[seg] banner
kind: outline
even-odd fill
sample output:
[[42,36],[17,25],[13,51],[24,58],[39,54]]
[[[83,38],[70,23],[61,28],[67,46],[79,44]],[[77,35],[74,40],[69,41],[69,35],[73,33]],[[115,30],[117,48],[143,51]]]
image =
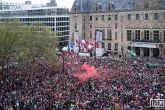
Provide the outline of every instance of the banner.
[[102,32],[100,31],[96,31],[96,48],[102,48]]
[[134,47],[138,47],[149,48],[159,48],[159,44],[153,43],[139,42],[132,42],[132,46]]
[[79,40],[78,35],[78,31],[74,31],[74,47],[79,47]]
[[96,56],[102,56],[104,53],[104,49],[102,48],[96,48]]

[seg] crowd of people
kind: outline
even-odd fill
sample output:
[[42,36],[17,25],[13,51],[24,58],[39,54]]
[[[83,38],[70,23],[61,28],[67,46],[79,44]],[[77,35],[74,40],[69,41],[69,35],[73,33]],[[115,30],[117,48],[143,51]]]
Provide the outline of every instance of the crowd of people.
[[[155,109],[150,107],[150,99],[165,99],[165,68],[162,66],[153,67],[155,66],[144,65],[145,62],[128,60],[123,62],[119,60],[98,60],[91,57],[85,58],[81,58],[75,53],[67,53],[64,55],[58,55],[58,68],[52,68],[49,62],[43,61],[37,61],[33,67],[29,64],[19,66],[10,68],[10,73],[3,78],[0,83],[0,110],[146,110],[150,110]],[[85,63],[91,66],[94,66],[97,72],[101,76],[98,78],[92,77],[88,78],[85,82],[80,82],[75,76],[75,74],[80,74],[86,72],[80,67]],[[60,71],[64,68],[64,72]]]

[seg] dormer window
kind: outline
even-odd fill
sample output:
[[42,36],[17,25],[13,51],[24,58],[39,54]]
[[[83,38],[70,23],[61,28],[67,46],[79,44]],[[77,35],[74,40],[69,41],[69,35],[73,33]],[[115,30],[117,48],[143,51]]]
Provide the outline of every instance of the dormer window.
[[108,5],[108,10],[112,9],[111,8],[111,4]]
[[110,1],[108,4],[107,2],[106,10],[111,10],[113,7],[113,5]]
[[79,5],[77,4],[75,4],[74,11],[77,12],[78,10]]
[[95,10],[98,11],[100,10],[100,4],[98,3],[96,3]]

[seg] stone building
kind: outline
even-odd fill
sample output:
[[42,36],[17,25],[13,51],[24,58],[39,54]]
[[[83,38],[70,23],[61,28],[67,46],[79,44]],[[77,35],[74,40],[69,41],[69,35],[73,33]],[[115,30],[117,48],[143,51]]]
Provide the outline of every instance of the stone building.
[[79,40],[86,39],[95,39],[95,30],[98,29],[102,31],[103,35],[102,42],[102,46],[106,52],[110,52],[112,54],[125,54],[129,50],[134,51],[139,56],[156,57],[161,56],[165,56],[165,0],[75,0],[69,14],[70,18],[70,41],[74,40],[73,39],[74,31],[77,30],[79,35]]

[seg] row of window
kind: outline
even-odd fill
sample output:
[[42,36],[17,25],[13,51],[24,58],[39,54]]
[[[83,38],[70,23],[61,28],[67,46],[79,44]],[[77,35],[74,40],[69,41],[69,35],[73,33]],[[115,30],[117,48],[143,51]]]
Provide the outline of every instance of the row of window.
[[69,27],[57,27],[56,30],[59,31],[64,31],[69,30]]
[[[127,30],[127,41],[131,41],[133,40],[140,41],[140,40],[144,41],[161,42],[161,41],[165,42],[165,31],[163,31],[163,38],[162,36],[161,38],[162,34],[159,30],[154,30],[153,32],[148,30],[141,31],[139,30],[135,30],[135,32],[132,30]],[[107,38],[104,37],[106,37],[105,33],[105,29],[101,29],[102,33],[102,40],[112,40],[112,34],[111,29],[107,29],[106,32],[107,30]],[[114,40],[118,40],[118,34],[116,31],[114,35]],[[93,34],[91,30],[89,36],[92,40],[93,37],[92,36]],[[86,39],[86,34],[85,32],[82,38],[82,39]],[[123,33],[121,36],[121,41],[123,41]]]
[[[46,22],[50,21],[53,21],[54,23],[55,19],[56,18],[20,18],[20,21],[23,22],[30,22],[43,21],[48,21]],[[69,17],[57,17],[56,19],[57,23],[59,21],[69,21]],[[7,19],[0,19],[0,22],[3,22]]]
[[[153,15],[148,13],[145,13],[144,16],[144,20],[150,20],[150,15],[151,17],[152,15],[154,20],[158,20],[160,17],[160,13],[153,13]],[[137,20],[141,20],[141,14],[137,13],[136,15],[135,13],[135,19]],[[127,14],[127,20],[133,20],[133,16],[132,18],[133,14]],[[108,15],[107,18],[107,20],[112,20],[112,15]],[[99,19],[99,15],[95,15],[95,21],[98,21]],[[104,21],[105,19],[105,15],[101,15],[101,20]],[[118,14],[114,15],[114,20],[118,20],[118,15],[116,15]],[[91,20],[89,21],[93,21],[93,17],[91,14],[89,19]],[[164,12],[164,17],[163,17],[165,20],[165,14]],[[84,20],[85,22],[85,18],[84,16]]]
[[7,17],[11,16],[9,17],[16,16],[33,16],[48,15],[67,15],[69,11],[69,9],[40,9],[38,10],[26,10],[12,11],[6,11],[0,12],[0,16],[2,17],[9,16]]
[[[154,13],[153,15],[153,19],[156,20],[158,20],[160,17],[159,13]],[[150,16],[152,16],[151,14],[149,17],[149,13],[145,13],[144,16],[144,20],[150,20]],[[133,15],[132,14],[128,14],[127,16],[127,20],[132,20],[133,18],[132,17]],[[137,14],[135,15],[136,17],[135,16],[136,20],[140,20],[141,16],[140,14]],[[164,14],[164,20],[165,18],[165,12]]]
[[[95,17],[95,21],[98,21],[99,19],[99,15],[96,15]],[[103,22],[105,19],[105,15],[102,15],[101,18]],[[118,20],[118,15],[115,15],[114,18],[114,20]],[[93,21],[93,16],[91,14],[90,19],[90,21]],[[108,15],[107,19],[110,20],[111,20],[111,15]]]
[[138,30],[132,31],[134,30],[127,30],[127,41],[136,40],[142,40],[149,41],[149,40],[158,42],[161,41],[165,42],[165,31],[163,31],[163,40],[162,37],[162,33],[158,30],[151,31],[147,30],[142,31]]
[[[118,43],[115,43],[114,46],[114,51],[118,51]],[[108,50],[112,50],[111,45],[111,43],[108,43]],[[102,48],[105,48],[105,44],[106,43],[102,42]]]

